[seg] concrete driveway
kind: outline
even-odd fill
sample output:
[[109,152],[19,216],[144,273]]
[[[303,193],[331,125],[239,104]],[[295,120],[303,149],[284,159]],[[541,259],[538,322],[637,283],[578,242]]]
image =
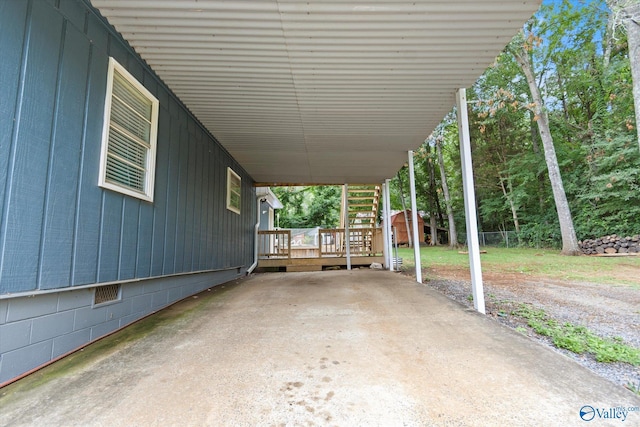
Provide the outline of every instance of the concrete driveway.
[[640,411],[625,412],[626,420],[605,417],[623,414],[614,408],[640,408],[640,397],[597,376],[568,359],[400,275],[384,271],[356,270],[309,273],[263,274],[220,287],[180,303],[94,345],[66,359],[0,391],[0,425],[185,426],[401,426],[640,425]]

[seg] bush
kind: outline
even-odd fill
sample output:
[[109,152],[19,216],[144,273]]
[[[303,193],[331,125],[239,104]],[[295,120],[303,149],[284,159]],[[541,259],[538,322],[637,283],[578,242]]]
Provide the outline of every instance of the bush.
[[541,223],[530,223],[522,226],[518,237],[521,246],[530,247],[560,249],[562,246],[562,241],[559,227],[557,224]]

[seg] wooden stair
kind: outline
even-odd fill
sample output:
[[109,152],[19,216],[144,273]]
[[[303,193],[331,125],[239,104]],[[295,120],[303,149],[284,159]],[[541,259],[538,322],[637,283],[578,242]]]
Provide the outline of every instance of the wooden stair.
[[340,227],[344,229],[345,223],[345,209],[347,209],[347,213],[350,228],[374,228],[376,224],[381,189],[380,185],[348,185],[343,187],[341,217]]
[[[376,226],[377,215],[381,190],[380,185],[347,185],[343,187],[341,217],[341,228],[345,228],[345,221],[348,217],[351,240],[351,247],[353,252],[362,255],[370,253],[373,247],[374,229]],[[358,228],[362,232],[353,234]],[[343,246],[342,250],[347,250]],[[345,209],[347,213],[345,216]]]

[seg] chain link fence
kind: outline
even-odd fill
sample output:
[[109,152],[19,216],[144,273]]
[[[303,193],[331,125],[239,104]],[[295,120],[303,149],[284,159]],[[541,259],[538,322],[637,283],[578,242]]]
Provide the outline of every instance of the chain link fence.
[[[486,246],[511,248],[520,246],[520,244],[517,233],[514,231],[501,231],[497,232],[478,232],[479,243],[481,247],[486,247]],[[467,237],[466,233],[460,233],[459,240],[465,247],[467,244]]]

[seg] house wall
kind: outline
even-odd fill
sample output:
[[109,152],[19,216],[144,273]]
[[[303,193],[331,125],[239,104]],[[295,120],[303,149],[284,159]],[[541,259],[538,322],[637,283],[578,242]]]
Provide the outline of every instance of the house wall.
[[[0,1],[0,183],[0,384],[189,295],[241,276],[252,263],[256,202],[252,179],[204,128],[121,38],[83,0]],[[113,57],[160,100],[154,199],[153,204],[97,187],[109,55]],[[229,165],[242,179],[242,215],[226,210],[226,169]],[[117,303],[93,307],[93,286],[106,283],[122,283],[122,299]]]
[[273,213],[273,208],[269,203],[265,201],[260,201],[260,221],[259,230],[263,231],[272,229],[270,225],[272,221]]

